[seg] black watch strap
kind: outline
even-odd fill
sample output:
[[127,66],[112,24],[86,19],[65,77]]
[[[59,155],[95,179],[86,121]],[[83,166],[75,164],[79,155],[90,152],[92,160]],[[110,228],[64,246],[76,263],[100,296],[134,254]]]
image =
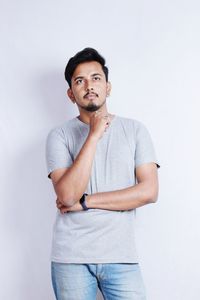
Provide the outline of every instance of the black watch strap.
[[83,208],[83,210],[88,210],[89,209],[86,205],[85,201],[85,197],[89,194],[85,193],[84,193],[80,200],[80,203]]

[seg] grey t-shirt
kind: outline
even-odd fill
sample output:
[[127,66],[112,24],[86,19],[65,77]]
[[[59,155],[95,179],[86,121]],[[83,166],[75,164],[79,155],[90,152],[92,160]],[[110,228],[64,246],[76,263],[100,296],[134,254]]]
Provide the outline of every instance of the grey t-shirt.
[[[135,243],[134,233],[135,225],[135,210],[123,211],[112,211],[100,209],[89,209],[88,211],[70,212],[63,215],[57,210],[56,220],[54,225],[51,258],[52,261],[64,263],[134,263],[138,262],[138,258]],[[154,162],[158,165],[152,141],[148,131],[144,125],[139,121],[118,116],[115,116],[106,132],[98,142],[92,168],[90,179],[85,193],[91,194],[101,192],[112,191],[126,188],[136,184],[135,172],[135,168],[145,163]],[[46,149],[46,156],[48,175],[54,170],[65,167],[70,167],[79,153],[89,133],[89,125],[84,123],[76,117],[51,130],[47,138]]]

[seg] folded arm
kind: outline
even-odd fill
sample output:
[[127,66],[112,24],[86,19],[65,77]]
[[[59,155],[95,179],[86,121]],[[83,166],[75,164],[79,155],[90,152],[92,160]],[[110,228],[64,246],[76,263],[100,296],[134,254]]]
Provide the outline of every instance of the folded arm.
[[68,168],[64,168],[58,169],[52,172],[50,176],[52,180],[55,192],[60,202],[68,208],[73,206],[81,197],[87,187],[91,172],[92,165],[96,149],[97,143],[97,139],[89,135],[74,162],[72,166]]
[[156,202],[158,194],[158,183],[157,168],[155,163],[150,163],[139,166],[136,170],[136,176],[138,183],[135,185],[124,189],[108,192],[98,193],[90,195],[86,198],[86,205],[90,208],[97,208],[111,210],[129,210],[134,209],[143,205]]
[[[136,208],[150,203],[154,203],[157,201],[158,193],[158,180],[157,167],[155,163],[146,163],[136,168],[136,172],[137,184],[133,186],[123,189],[108,192],[104,192],[92,194],[86,197],[86,204],[88,208],[95,208],[109,210],[131,210]],[[64,206],[60,206],[61,212],[74,211],[78,211],[83,209],[78,202],[75,206],[68,209]]]

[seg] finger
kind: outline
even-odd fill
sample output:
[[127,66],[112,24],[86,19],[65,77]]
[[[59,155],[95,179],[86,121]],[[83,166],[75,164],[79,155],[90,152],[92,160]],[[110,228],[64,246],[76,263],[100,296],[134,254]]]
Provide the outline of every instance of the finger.
[[61,203],[57,197],[56,204],[56,205],[60,205]]
[[60,210],[61,214],[67,213],[68,211],[68,209],[66,208],[61,208]]
[[59,200],[57,198],[56,203],[56,205],[59,206],[61,204]]
[[61,202],[60,201],[57,197],[56,204],[57,206],[60,205],[62,206],[64,204]]
[[98,110],[94,112],[94,115],[98,115],[102,113],[102,110]]
[[99,116],[100,114],[100,112],[96,111],[95,110],[94,116],[95,118]]
[[109,126],[111,122],[110,119],[107,119],[106,126],[108,127]]

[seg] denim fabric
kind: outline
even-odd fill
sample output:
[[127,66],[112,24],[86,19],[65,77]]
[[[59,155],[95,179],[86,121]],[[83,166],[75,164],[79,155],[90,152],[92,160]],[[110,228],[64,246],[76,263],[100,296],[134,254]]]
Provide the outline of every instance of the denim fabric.
[[101,292],[105,300],[144,300],[146,299],[144,286],[139,264],[137,263],[123,263],[89,264],[72,264],[51,262],[51,271],[53,288],[57,300],[95,300],[96,298],[98,287]]

